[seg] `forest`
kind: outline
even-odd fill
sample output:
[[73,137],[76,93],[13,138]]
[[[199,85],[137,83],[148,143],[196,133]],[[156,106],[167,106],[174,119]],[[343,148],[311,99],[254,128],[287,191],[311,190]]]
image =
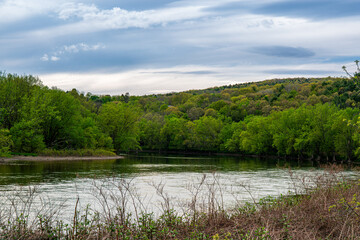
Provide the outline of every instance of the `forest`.
[[358,70],[353,74],[349,74],[344,68],[349,77],[303,78],[277,79],[209,88],[202,90],[191,90],[178,93],[174,93],[140,96],[131,96],[127,93],[118,96],[86,94],[76,89],[69,91],[44,86],[39,78],[29,75],[20,76],[15,74],[0,73],[0,156],[29,153],[38,154],[51,154],[57,151],[92,151],[101,150],[105,154],[111,152],[127,152],[132,150],[155,151],[167,151],[211,153],[231,153],[249,155],[267,155],[317,160],[329,162],[338,161],[355,161],[360,159],[360,77],[359,61],[355,61]]

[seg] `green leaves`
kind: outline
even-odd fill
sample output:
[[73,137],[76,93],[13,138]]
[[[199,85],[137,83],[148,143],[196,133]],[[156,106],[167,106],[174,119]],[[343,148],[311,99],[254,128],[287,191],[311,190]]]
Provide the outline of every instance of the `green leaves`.
[[27,153],[35,153],[40,151],[44,149],[45,147],[44,139],[42,134],[41,133],[41,129],[38,123],[34,120],[30,120],[28,121],[22,120],[14,125],[10,130],[14,144],[14,149],[16,152]]
[[223,126],[223,124],[221,120],[211,117],[203,116],[199,120],[195,120],[191,130],[190,140],[187,144],[192,148],[196,150],[209,151],[218,151],[220,146],[221,140],[219,137]]
[[10,155],[10,148],[12,147],[13,143],[12,139],[11,138],[9,130],[5,129],[0,129],[0,157],[6,157]]
[[34,90],[40,87],[41,83],[38,78],[31,76],[21,76],[9,74],[5,75],[5,74],[0,73],[0,111],[1,115],[0,119],[0,123],[4,128],[10,129],[16,122],[20,120],[21,116],[21,109],[24,103],[28,101],[32,94]]
[[110,102],[105,104],[100,108],[98,118],[101,129],[113,139],[114,148],[118,151],[126,151],[140,148],[139,141],[139,134],[140,134],[138,126],[139,115],[139,111],[136,106],[120,102]]
[[187,142],[191,127],[192,124],[189,125],[187,120],[178,117],[174,115],[171,115],[166,118],[165,119],[165,123],[160,133],[163,140],[165,144],[166,149],[173,150],[183,150],[187,148]]
[[[76,90],[67,93],[56,88],[50,89],[43,87],[38,79],[31,76],[9,75],[0,75],[0,128],[5,127],[7,132],[11,133],[11,143],[5,145],[1,151],[4,152],[11,150],[18,152],[38,152],[45,148],[64,149],[78,149],[85,148],[90,149],[101,148],[112,149],[112,139],[100,130],[95,119],[94,106],[93,102],[87,102],[85,96],[78,94]],[[7,134],[6,137],[2,136],[3,141],[9,142]]]
[[272,146],[272,136],[270,132],[270,122],[268,117],[255,116],[247,120],[248,122],[246,125],[246,130],[241,132],[240,137],[240,149],[248,153],[262,154],[271,152]]

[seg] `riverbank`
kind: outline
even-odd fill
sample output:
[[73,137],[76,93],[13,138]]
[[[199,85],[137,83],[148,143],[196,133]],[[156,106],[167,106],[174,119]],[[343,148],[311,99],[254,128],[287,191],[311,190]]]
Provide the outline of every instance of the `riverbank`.
[[155,150],[143,149],[141,150],[130,150],[129,153],[134,155],[149,154],[163,155],[186,156],[204,156],[227,157],[235,157],[246,158],[269,159],[278,159],[295,161],[302,162],[311,162],[318,165],[323,164],[347,164],[352,166],[356,166],[360,165],[360,161],[358,160],[353,161],[333,158],[329,162],[329,158],[321,158],[321,156],[312,157],[298,156],[293,156],[274,154],[253,154],[237,153],[223,152],[201,151],[196,151],[174,150]]
[[115,155],[117,156],[15,156],[7,158],[0,158],[0,163],[3,162],[22,161],[69,161],[88,160],[108,160],[124,158],[121,156]]

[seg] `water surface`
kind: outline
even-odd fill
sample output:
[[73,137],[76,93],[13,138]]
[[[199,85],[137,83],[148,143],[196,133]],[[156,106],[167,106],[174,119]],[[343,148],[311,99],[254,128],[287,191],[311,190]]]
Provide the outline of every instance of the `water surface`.
[[[294,181],[287,167],[291,167],[291,172],[296,176],[313,175],[322,172],[309,163],[287,162],[271,159],[244,158],[238,157],[170,156],[148,155],[135,156],[125,155],[122,159],[112,160],[102,160],[22,162],[13,162],[0,165],[0,190],[2,194],[0,198],[4,205],[8,204],[9,197],[21,191],[25,193],[29,186],[36,187],[41,197],[37,198],[37,203],[46,201],[52,206],[62,204],[63,216],[71,215],[74,211],[75,204],[79,197],[82,208],[88,204],[95,209],[101,210],[101,201],[115,196],[118,200],[124,192],[124,186],[128,186],[141,203],[142,210],[160,212],[164,203],[164,197],[170,201],[170,207],[177,209],[186,209],[186,203],[190,203],[199,187],[198,198],[204,201],[208,197],[210,192],[216,192],[217,203],[231,208],[235,203],[249,201],[256,201],[268,195],[275,196],[294,191]],[[106,190],[107,197],[99,196],[99,189]],[[163,192],[159,195],[159,188],[163,188]],[[348,172],[349,177],[356,173]],[[204,181],[201,185],[202,178]]]

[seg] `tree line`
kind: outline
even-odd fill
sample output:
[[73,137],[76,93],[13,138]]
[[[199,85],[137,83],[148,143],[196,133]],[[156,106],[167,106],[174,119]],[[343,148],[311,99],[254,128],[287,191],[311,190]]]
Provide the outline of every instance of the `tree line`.
[[120,152],[138,149],[168,151],[195,151],[287,156],[316,159],[322,158],[327,161],[342,160],[354,160],[360,158],[360,91],[359,66],[356,60],[357,72],[346,78],[304,78],[276,79],[253,83],[248,83],[175,93],[140,96],[132,96],[125,94],[119,96],[84,94],[75,89],[66,92],[56,88],[50,89],[42,84],[38,78],[31,76],[21,76],[1,73],[0,78],[0,151],[3,155],[10,152],[40,152],[46,149],[105,149]]
[[39,153],[46,149],[54,149],[58,150],[63,149],[90,149],[127,150],[136,146],[137,141],[135,128],[138,127],[136,123],[139,117],[137,111],[133,111],[133,103],[127,104],[120,102],[110,102],[97,107],[96,102],[74,90],[66,92],[56,88],[49,88],[43,85],[37,77],[29,76],[21,76],[1,73],[0,78],[0,155],[9,155],[9,152],[28,153]]

